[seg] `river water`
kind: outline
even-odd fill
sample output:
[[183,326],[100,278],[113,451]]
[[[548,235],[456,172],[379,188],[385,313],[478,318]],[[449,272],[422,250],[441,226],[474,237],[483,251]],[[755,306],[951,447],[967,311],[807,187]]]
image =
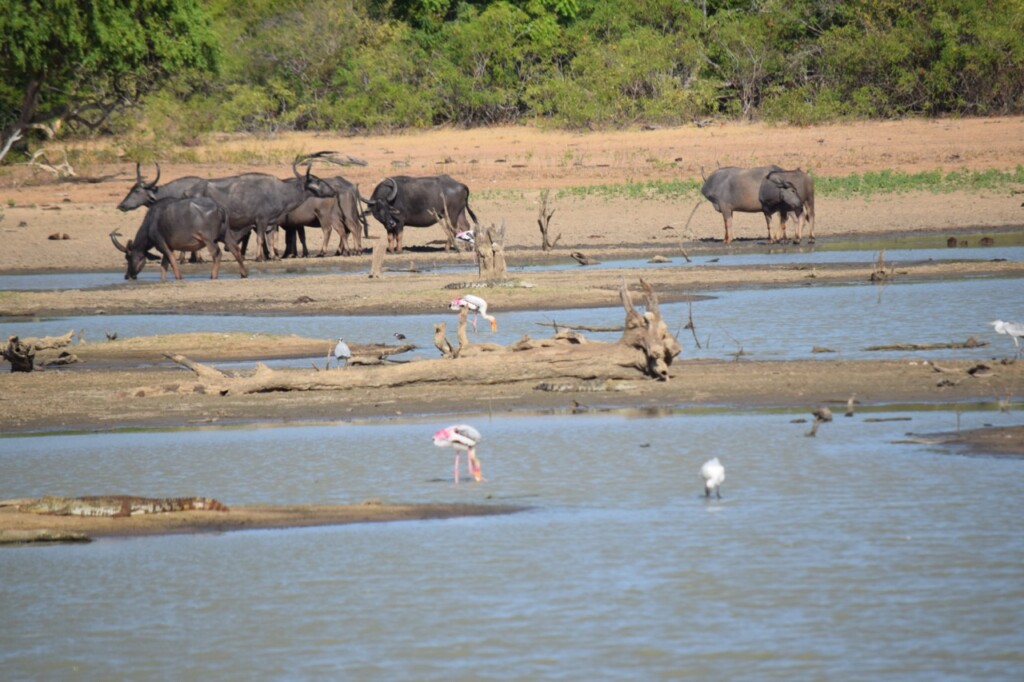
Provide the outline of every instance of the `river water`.
[[[979,408],[962,412],[907,406],[837,418],[808,439],[796,412],[647,412],[482,416],[348,423],[0,438],[0,496],[129,492],[142,495],[212,495],[229,504],[308,502],[492,502],[527,505],[528,511],[497,517],[97,541],[91,545],[11,548],[0,551],[0,669],[5,680],[213,679],[506,680],[769,679],[1019,680],[1024,663],[1024,461],[963,454],[949,448],[897,442],[914,433],[1020,423],[1020,415]],[[452,420],[471,422],[485,434],[480,451],[486,483],[453,485],[451,451],[432,447],[430,433]],[[702,498],[699,467],[710,456],[719,456],[727,471],[721,500]]]
[[[1015,351],[1009,337],[996,335],[988,322],[997,319],[1019,319],[1022,285],[1019,279],[981,279],[871,285],[812,285],[782,288],[741,289],[709,292],[707,298],[691,304],[700,349],[689,331],[682,330],[692,310],[687,303],[663,304],[662,314],[684,347],[684,357],[730,358],[741,349],[747,358],[783,360],[821,358],[850,359],[908,357],[985,359],[1010,355]],[[89,342],[103,341],[106,332],[116,332],[120,338],[184,332],[234,331],[290,335],[328,339],[343,336],[350,343],[397,343],[391,334],[401,332],[420,349],[401,358],[438,357],[433,344],[433,324],[447,319],[452,330],[456,317],[447,307],[449,296],[440,292],[437,313],[425,315],[118,315],[0,319],[0,338],[14,333],[22,337],[61,335],[72,329],[83,333]],[[471,340],[510,344],[525,335],[540,339],[552,336],[551,321],[564,325],[621,326],[625,315],[618,305],[604,308],[506,312],[492,308],[499,321],[498,334],[491,335],[487,322],[478,325],[478,332],[470,334]],[[906,343],[936,343],[965,342],[971,335],[991,345],[967,349],[891,353],[866,350],[872,346]],[[585,333],[599,340],[615,340],[621,333]],[[269,364],[309,365],[309,358]],[[814,352],[816,345],[836,352],[822,355]]]

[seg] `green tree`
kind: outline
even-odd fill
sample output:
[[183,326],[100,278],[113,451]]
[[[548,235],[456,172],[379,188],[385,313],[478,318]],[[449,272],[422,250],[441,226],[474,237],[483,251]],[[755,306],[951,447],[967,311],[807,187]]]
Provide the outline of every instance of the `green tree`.
[[0,149],[0,161],[27,131],[38,128],[51,135],[66,122],[72,128],[94,130],[102,126],[113,112],[138,102],[140,97],[160,85],[167,76],[187,71],[206,72],[215,71],[219,59],[215,35],[197,0],[7,0],[0,17],[0,107],[0,128],[3,145]]

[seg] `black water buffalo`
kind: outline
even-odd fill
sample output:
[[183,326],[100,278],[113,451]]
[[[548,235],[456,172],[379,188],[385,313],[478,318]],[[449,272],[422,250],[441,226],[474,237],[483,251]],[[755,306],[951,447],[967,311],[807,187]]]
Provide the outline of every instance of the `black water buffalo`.
[[211,278],[217,279],[222,253],[217,243],[222,240],[238,261],[242,277],[246,277],[247,273],[235,235],[229,228],[227,211],[215,201],[206,197],[164,198],[151,205],[134,238],[122,245],[118,239],[116,230],[110,233],[111,240],[118,249],[125,253],[127,264],[125,279],[136,279],[148,259],[158,258],[147,252],[155,248],[161,255],[161,281],[165,281],[167,268],[169,264],[176,279],[182,278],[177,262],[174,258],[174,251],[196,251],[203,248],[207,249],[213,262]]
[[786,240],[786,214],[791,211],[796,217],[797,227],[794,243],[800,243],[802,236],[802,228],[805,223],[809,226],[809,242],[815,242],[814,229],[815,212],[814,207],[814,182],[812,177],[799,169],[795,170],[778,170],[769,172],[761,186],[760,195],[764,208],[765,215],[770,227],[769,204],[774,207],[771,213],[780,212],[781,239]]
[[[784,170],[777,166],[768,166],[748,169],[735,167],[726,167],[718,169],[706,178],[701,189],[702,195],[710,201],[716,210],[722,214],[725,226],[725,244],[732,243],[732,234],[733,212],[763,213],[763,209],[759,195],[762,182],[770,172]],[[768,232],[769,241],[773,240],[769,221]]]
[[[264,260],[264,253],[269,253],[266,236],[269,229],[282,223],[287,215],[311,196],[324,198],[335,196],[336,192],[327,182],[311,174],[310,167],[304,177],[297,171],[297,161],[291,165],[297,181],[286,181],[264,173],[248,173],[237,176],[208,180],[196,185],[190,192],[191,196],[208,196],[227,210],[230,227],[240,241],[252,228],[256,230],[258,251],[257,260]],[[277,257],[275,250],[269,257]]]
[[[305,235],[305,227],[320,227],[323,231],[323,243],[318,257],[324,256],[332,233],[336,231],[339,237],[339,243],[335,255],[349,255],[362,253],[361,237],[367,233],[368,227],[360,209],[358,187],[340,176],[331,177],[322,179],[337,192],[336,197],[328,198],[310,197],[287,215],[280,225],[285,230],[286,244],[284,257],[298,257],[296,239],[301,241],[304,257],[308,256]],[[353,243],[349,246],[349,236]]]
[[429,227],[439,222],[447,213],[457,231],[469,229],[468,215],[477,226],[477,218],[468,205],[469,191],[468,187],[447,175],[424,177],[395,176],[387,178],[377,185],[367,203],[370,207],[372,215],[385,227],[388,235],[388,251],[394,253],[401,252],[403,230],[406,225],[416,227]]
[[117,206],[118,210],[126,212],[145,206],[149,206],[162,199],[169,198],[181,198],[189,195],[194,186],[205,180],[197,176],[185,176],[171,181],[162,185],[158,185],[161,173],[159,164],[156,164],[156,177],[152,182],[148,182],[142,177],[140,165],[136,164],[137,177],[136,181],[125,197]]

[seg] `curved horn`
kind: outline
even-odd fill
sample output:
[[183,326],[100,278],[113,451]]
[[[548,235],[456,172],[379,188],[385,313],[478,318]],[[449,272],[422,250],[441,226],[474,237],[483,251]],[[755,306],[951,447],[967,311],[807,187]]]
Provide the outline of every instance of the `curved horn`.
[[161,169],[160,168],[159,163],[155,163],[156,169],[156,177],[148,186],[149,189],[155,189],[157,184],[159,181],[161,173]]
[[707,178],[703,164],[700,167],[701,177],[702,175],[702,180],[706,182]]
[[292,167],[295,177],[301,179],[302,176],[300,174],[297,169],[297,165],[300,159],[301,158],[296,158],[293,162]]
[[388,178],[384,181],[392,183],[392,189],[387,199],[388,203],[393,202],[397,195],[398,189],[397,182],[392,178]]
[[139,162],[136,163],[137,182],[140,184],[144,184],[144,180],[142,175],[141,174],[141,167]]
[[115,229],[109,235],[115,247],[119,250],[125,253],[128,253],[128,249],[122,244],[120,242],[117,238],[119,231]]

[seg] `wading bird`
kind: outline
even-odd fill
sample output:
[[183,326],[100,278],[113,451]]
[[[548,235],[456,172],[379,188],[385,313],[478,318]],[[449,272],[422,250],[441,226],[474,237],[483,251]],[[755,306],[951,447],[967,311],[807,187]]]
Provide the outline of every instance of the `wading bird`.
[[720,490],[720,486],[725,479],[725,471],[724,467],[716,457],[704,463],[701,469],[701,475],[704,479],[705,497],[710,497],[712,491],[714,491],[718,499],[721,499]]
[[345,366],[351,357],[351,352],[349,346],[344,342],[343,338],[339,338],[334,350],[334,355],[337,361],[340,366]]
[[481,465],[475,454],[475,448],[483,436],[472,426],[460,424],[450,426],[437,431],[433,436],[434,446],[443,447],[451,447],[455,450],[454,469],[454,480],[457,485],[459,481],[459,469],[460,453],[464,451],[467,455],[467,464],[470,475],[478,482],[485,480],[482,475]]
[[466,295],[453,299],[450,304],[450,310],[459,310],[464,307],[475,314],[472,321],[474,331],[477,331],[477,314],[490,322],[492,334],[497,330],[497,322],[495,318],[487,313],[488,305],[486,301],[482,298],[474,295]]
[[1024,337],[1024,324],[1016,322],[1008,322],[1000,320],[996,320],[990,323],[994,327],[994,331],[1000,334],[1006,334],[1010,336],[1014,343],[1016,348],[1016,355],[1019,357],[1021,353],[1019,338]]

